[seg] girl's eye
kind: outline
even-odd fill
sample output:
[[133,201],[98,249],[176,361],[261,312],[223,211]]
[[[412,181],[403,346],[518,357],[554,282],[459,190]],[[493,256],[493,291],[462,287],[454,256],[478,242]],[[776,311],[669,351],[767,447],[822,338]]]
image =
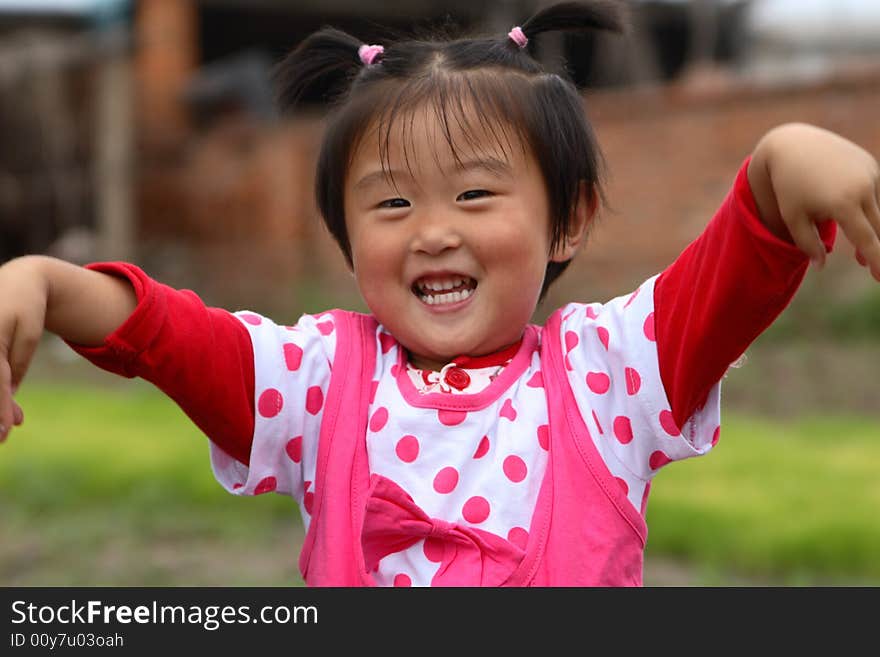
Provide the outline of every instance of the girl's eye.
[[471,200],[475,200],[489,196],[491,196],[491,192],[484,190],[469,190],[459,195],[456,200],[467,201]]
[[389,209],[409,207],[409,201],[402,198],[394,198],[392,199],[388,199],[381,202],[378,205],[379,208],[391,208]]

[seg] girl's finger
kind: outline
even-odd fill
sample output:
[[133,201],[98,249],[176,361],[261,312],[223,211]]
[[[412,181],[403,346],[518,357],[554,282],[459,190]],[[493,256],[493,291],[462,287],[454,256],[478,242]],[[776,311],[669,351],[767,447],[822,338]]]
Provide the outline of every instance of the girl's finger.
[[872,275],[876,280],[880,281],[880,237],[865,212],[860,209],[850,210],[848,214],[839,214],[838,222],[842,230],[864,260]]
[[877,188],[875,188],[874,193],[867,199],[862,208],[876,236],[880,236],[880,200],[878,200]]
[[4,441],[14,423],[14,414],[11,387],[11,369],[6,357],[5,350],[0,355],[0,442]]
[[826,252],[825,247],[822,241],[815,223],[805,216],[801,216],[801,220],[786,224],[788,229],[794,243],[805,253],[806,253],[820,270],[825,264]]
[[38,346],[42,330],[41,326],[31,326],[20,320],[16,326],[9,355],[9,363],[11,370],[11,395],[15,392],[23,379]]
[[22,424],[24,420],[24,414],[22,408],[13,399],[13,423],[16,427]]
[[[863,204],[863,210],[876,235],[880,236],[880,204],[879,206],[877,196],[873,195]],[[868,266],[867,260],[858,248],[856,250],[856,260],[863,266]]]

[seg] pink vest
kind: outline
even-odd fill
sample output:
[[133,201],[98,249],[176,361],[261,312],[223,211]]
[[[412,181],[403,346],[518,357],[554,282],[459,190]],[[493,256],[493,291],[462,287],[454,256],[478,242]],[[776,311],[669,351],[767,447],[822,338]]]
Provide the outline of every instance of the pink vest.
[[[365,539],[365,516],[385,515],[390,524],[415,533],[408,543],[425,538],[457,544],[461,552],[470,551],[458,563],[479,562],[481,550],[495,575],[490,579],[452,573],[446,581],[455,585],[478,585],[487,581],[505,586],[641,586],[643,553],[647,530],[643,519],[630,502],[601,459],[581,417],[567,379],[560,339],[560,311],[553,314],[541,331],[541,366],[549,413],[550,438],[549,459],[530,526],[525,550],[509,549],[506,540],[481,531],[419,516],[419,509],[400,509],[412,501],[388,502],[388,486],[369,473],[365,439],[376,354],[376,321],[372,316],[334,310],[337,339],[332,375],[326,398],[320,438],[311,521],[298,563],[308,586],[374,586],[365,552],[375,553],[376,531]],[[384,540],[406,547],[406,536],[381,536]]]

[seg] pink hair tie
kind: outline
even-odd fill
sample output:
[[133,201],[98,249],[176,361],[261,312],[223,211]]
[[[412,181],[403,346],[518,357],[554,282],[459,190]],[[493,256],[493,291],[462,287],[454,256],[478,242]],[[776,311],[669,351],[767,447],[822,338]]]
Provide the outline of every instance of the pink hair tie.
[[525,35],[523,31],[519,26],[513,27],[508,34],[509,38],[517,44],[519,48],[523,48],[528,44],[528,39]]
[[384,47],[381,45],[370,45],[364,44],[359,47],[358,54],[364,65],[369,66],[373,64],[377,56],[384,54]]

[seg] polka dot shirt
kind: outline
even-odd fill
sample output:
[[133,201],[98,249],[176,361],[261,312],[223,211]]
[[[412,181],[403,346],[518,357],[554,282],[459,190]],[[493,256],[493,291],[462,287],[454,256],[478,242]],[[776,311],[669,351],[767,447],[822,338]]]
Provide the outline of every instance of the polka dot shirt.
[[[526,365],[512,384],[497,377],[505,364],[468,371],[468,385],[446,385],[448,377],[412,370],[398,342],[379,325],[376,335],[377,353],[365,440],[371,473],[382,475],[402,487],[429,516],[472,526],[496,534],[524,548],[548,458],[549,438],[548,413],[540,362],[541,344],[524,356]],[[653,475],[668,462],[706,453],[717,441],[720,411],[719,384],[712,389],[705,404],[681,427],[676,427],[659,376],[653,318],[652,278],[633,293],[602,304],[569,304],[562,309],[561,340],[570,386],[597,450],[634,507],[643,512]],[[240,495],[274,491],[290,495],[299,503],[306,528],[311,520],[318,442],[324,399],[330,379],[337,338],[331,314],[304,315],[295,326],[280,326],[253,313],[236,314],[249,331],[254,349],[256,417],[249,468],[212,445],[212,466],[221,485]],[[442,557],[429,539],[382,558],[373,577],[382,586],[429,586]],[[464,411],[436,409],[417,400],[423,393],[438,391],[465,396],[480,392],[488,404]],[[398,377],[402,366],[407,376]]]

